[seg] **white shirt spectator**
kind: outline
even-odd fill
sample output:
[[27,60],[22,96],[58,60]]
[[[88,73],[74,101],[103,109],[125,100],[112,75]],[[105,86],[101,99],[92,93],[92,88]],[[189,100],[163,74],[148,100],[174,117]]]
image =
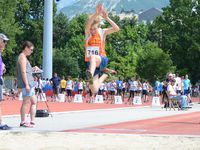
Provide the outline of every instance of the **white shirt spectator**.
[[177,95],[177,93],[175,91],[173,86],[169,84],[167,88],[167,90],[169,93],[169,98],[173,98],[172,97]]
[[180,77],[176,77],[175,79],[176,81],[175,85],[177,86],[176,89],[181,91],[182,89],[182,81]]

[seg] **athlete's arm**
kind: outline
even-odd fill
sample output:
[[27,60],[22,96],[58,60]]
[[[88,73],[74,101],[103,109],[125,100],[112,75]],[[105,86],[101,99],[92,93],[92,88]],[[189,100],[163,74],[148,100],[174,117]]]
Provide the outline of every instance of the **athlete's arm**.
[[104,29],[105,32],[103,33],[106,35],[108,35],[112,33],[117,32],[120,30],[119,26],[112,20],[110,19],[107,12],[103,9],[102,12],[102,17],[108,22],[109,22],[112,27],[110,28]]
[[102,4],[99,4],[96,6],[96,10],[95,14],[94,14],[90,17],[86,23],[85,32],[86,37],[88,37],[90,33],[90,29],[93,22],[100,14],[102,10],[102,6],[103,8]]

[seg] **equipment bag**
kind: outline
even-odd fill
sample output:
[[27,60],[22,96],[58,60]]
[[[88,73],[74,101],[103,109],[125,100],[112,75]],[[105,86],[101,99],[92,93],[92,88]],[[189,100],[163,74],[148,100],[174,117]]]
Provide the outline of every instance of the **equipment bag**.
[[36,117],[48,117],[49,115],[49,111],[45,109],[41,109],[43,110],[37,110],[36,113]]

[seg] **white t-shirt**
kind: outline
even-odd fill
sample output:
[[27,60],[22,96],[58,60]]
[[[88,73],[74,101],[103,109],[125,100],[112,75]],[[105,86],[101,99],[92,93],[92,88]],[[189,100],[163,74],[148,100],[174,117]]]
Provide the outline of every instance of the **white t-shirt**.
[[174,87],[172,85],[168,85],[167,90],[169,93],[169,98],[172,98],[172,96],[176,96],[177,94],[175,91]]
[[147,83],[143,83],[142,88],[143,90],[147,90],[148,86]]
[[110,91],[115,91],[115,90],[117,86],[115,82],[111,83],[110,84]]
[[136,81],[131,81],[130,83],[129,81],[130,87],[130,91],[137,91],[138,87],[138,82]]
[[66,89],[68,90],[72,90],[72,84],[73,84],[72,80],[68,80],[67,83]]
[[182,90],[182,81],[180,77],[176,77],[175,79],[176,81],[175,85],[177,86],[177,90]]
[[78,88],[79,90],[83,90],[83,82],[79,82],[78,84]]

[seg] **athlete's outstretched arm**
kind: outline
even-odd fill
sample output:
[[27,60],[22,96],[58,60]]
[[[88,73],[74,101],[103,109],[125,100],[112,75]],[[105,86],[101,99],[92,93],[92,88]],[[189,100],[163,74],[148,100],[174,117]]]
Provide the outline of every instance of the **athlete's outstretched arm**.
[[96,6],[96,10],[95,14],[92,15],[88,20],[86,24],[85,31],[86,36],[89,35],[91,26],[94,20],[99,16],[102,11],[103,6],[101,5],[103,4],[99,4]]
[[117,32],[120,30],[119,26],[112,20],[109,18],[108,14],[109,13],[105,11],[107,10],[103,9],[102,12],[102,17],[108,22],[109,22],[112,27],[110,28],[104,29],[105,31],[105,35],[108,35],[112,33]]

